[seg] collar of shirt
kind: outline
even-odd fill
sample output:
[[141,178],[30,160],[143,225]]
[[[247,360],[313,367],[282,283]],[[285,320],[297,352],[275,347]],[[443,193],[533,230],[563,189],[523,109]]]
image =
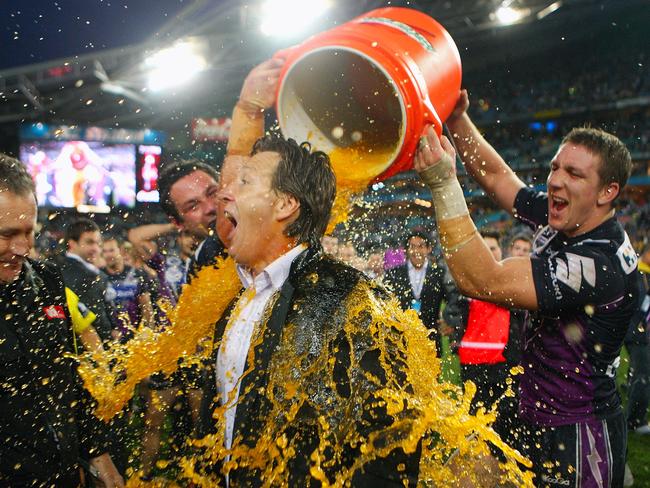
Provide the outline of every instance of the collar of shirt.
[[81,257],[75,254],[70,252],[66,252],[65,256],[73,259],[76,260],[82,264],[89,270],[96,274],[100,274],[100,269],[91,263],[88,262]]
[[278,258],[270,264],[259,274],[254,278],[249,269],[241,265],[237,265],[237,271],[243,286],[247,289],[252,286],[254,286],[257,294],[262,291],[271,286],[276,290],[282,287],[289,275],[292,264],[295,258],[303,252],[306,248],[305,244],[300,244]]
[[426,259],[424,263],[419,269],[412,265],[411,261],[407,259],[407,267],[409,279],[413,293],[413,294],[418,301],[421,295],[427,270],[429,263]]
[[429,264],[428,260],[425,261],[422,267],[418,268],[417,268],[412,264],[410,260],[407,260],[407,267],[409,275],[410,276],[424,277],[426,273]]

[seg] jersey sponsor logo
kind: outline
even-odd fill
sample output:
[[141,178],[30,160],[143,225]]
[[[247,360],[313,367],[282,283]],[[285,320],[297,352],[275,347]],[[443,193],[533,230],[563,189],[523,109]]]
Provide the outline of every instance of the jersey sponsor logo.
[[570,480],[564,479],[557,477],[552,477],[544,474],[543,473],[541,477],[543,481],[547,483],[563,486],[570,486]]
[[625,233],[625,238],[623,244],[618,248],[616,253],[618,257],[621,264],[622,268],[626,274],[630,274],[637,268],[638,260],[636,253],[628,237],[627,233]]
[[579,292],[582,285],[583,280],[587,282],[591,287],[595,287],[596,281],[596,272],[594,260],[588,257],[582,256],[567,252],[565,253],[566,261],[560,257],[556,258],[556,275],[558,280],[568,286],[576,292]]
[[50,305],[43,308],[45,315],[49,320],[58,319],[65,319],[66,317],[63,307],[59,305]]
[[553,240],[557,235],[558,231],[553,229],[548,225],[538,230],[538,231],[534,237],[533,248],[533,255],[541,256],[546,249]]
[[610,378],[615,378],[617,373],[617,371],[620,366],[620,356],[618,356],[612,363],[608,364],[607,369],[606,367],[605,375],[609,377]]

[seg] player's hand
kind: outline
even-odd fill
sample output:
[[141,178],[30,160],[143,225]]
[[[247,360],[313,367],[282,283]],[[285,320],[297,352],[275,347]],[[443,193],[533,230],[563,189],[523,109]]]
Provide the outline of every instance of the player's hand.
[[119,473],[108,453],[105,453],[90,460],[91,473],[96,479],[96,485],[108,488],[124,488],[125,484],[123,478]]
[[416,153],[414,161],[414,168],[420,174],[429,168],[440,164],[444,164],[450,168],[451,173],[444,176],[451,177],[455,176],[455,160],[456,154],[453,146],[449,140],[444,135],[439,138],[432,126],[428,126],[425,130]]
[[273,106],[274,103],[281,70],[284,65],[284,59],[272,58],[265,61],[252,69],[246,78],[242,87],[240,94],[239,103],[260,109],[267,109]]
[[469,102],[468,93],[466,89],[462,89],[459,94],[458,100],[452,112],[447,120],[448,123],[452,123],[456,120],[460,118],[466,112],[469,107]]

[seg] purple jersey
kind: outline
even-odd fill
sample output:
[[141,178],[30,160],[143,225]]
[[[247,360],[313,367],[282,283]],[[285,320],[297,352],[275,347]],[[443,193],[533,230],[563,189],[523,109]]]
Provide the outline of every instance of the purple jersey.
[[533,278],[537,295],[538,311],[530,314],[525,333],[525,343],[522,360],[524,371],[520,386],[520,413],[525,420],[539,425],[558,426],[605,418],[620,411],[620,399],[614,382],[621,349],[628,326],[638,301],[636,282],[637,278],[637,257],[627,235],[615,218],[610,219],[591,231],[571,239],[547,226],[547,195],[524,187],[517,195],[514,208],[519,219],[537,229],[531,257]]
[[[107,291],[107,297],[114,305],[117,315],[116,322],[120,331],[124,334],[129,335],[129,327],[137,328],[140,324],[141,317],[141,311],[139,302],[139,298],[142,294],[147,293],[153,295],[154,285],[145,272],[141,271],[129,266],[125,266],[124,270],[120,273],[114,274],[106,273],[109,280],[109,288]],[[128,317],[128,323],[125,322],[124,312]]]

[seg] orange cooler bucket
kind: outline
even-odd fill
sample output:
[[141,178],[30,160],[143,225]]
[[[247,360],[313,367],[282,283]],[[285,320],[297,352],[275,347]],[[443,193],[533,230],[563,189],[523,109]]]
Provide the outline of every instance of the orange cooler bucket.
[[349,170],[361,178],[369,176],[381,180],[412,167],[414,153],[425,124],[432,124],[439,135],[442,130],[442,123],[450,114],[458,99],[461,82],[461,61],[456,45],[445,29],[431,17],[413,9],[388,7],[374,10],[338,27],[312,37],[303,43],[280,53],[287,59],[281,76],[277,101],[277,112],[282,133],[299,141],[309,141],[315,148],[331,154],[338,148],[348,148],[350,154],[373,154],[372,158],[352,158],[358,167]]

